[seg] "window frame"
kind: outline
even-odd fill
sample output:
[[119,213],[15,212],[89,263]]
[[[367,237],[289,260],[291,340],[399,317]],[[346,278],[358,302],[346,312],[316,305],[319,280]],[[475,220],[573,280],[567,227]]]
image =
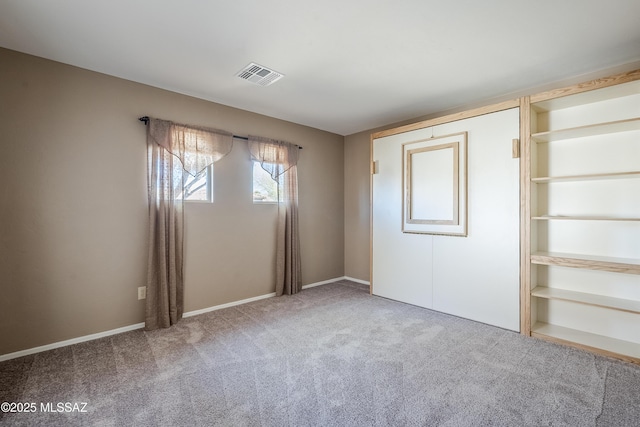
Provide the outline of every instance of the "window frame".
[[[252,166],[251,170],[252,178],[252,193],[251,191],[252,202],[255,204],[278,204],[278,197],[280,189],[280,182],[275,180],[261,167],[261,163],[256,160],[252,160]],[[265,174],[264,178],[268,178],[274,183],[276,192],[275,199],[273,200],[255,200],[256,189],[255,191],[256,185],[256,167],[261,172]]]
[[[211,164],[202,170],[205,171],[206,187],[206,191],[207,199],[193,199],[183,198],[183,202],[194,203],[214,203],[214,175],[214,169],[213,164]],[[189,179],[190,178],[196,179],[189,174],[183,171],[183,190]]]

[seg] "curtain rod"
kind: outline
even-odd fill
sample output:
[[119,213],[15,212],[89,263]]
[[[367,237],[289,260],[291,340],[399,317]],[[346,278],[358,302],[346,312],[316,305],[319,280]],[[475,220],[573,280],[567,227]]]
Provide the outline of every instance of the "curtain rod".
[[[147,125],[150,119],[148,116],[144,116],[137,119]],[[248,137],[235,135],[232,135],[233,139],[234,138],[243,140],[248,141]],[[304,147],[298,145],[298,148],[301,149]]]

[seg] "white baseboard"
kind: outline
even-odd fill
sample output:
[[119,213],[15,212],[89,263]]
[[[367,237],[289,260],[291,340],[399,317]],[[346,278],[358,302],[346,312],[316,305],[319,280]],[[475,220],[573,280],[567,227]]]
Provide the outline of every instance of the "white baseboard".
[[369,286],[370,282],[359,279],[354,278],[347,276],[342,276],[342,277],[314,283],[307,285],[302,286],[302,289],[312,288],[313,287],[327,284],[342,280],[346,280],[350,281]]
[[370,286],[370,282],[368,281],[363,280],[354,278],[348,276],[344,276],[343,279],[355,282],[361,284],[365,285]]
[[244,304],[255,301],[268,298],[275,297],[277,293],[273,292],[273,293],[263,295],[223,304],[210,307],[206,308],[183,313],[183,318],[188,317],[194,316],[222,309]]
[[[274,297],[276,296],[276,292],[272,293],[250,298],[214,306],[206,308],[188,312],[183,314],[183,317],[189,317],[201,314],[226,308],[244,304],[263,299]],[[302,286],[302,290],[306,289],[335,282],[344,279],[341,277],[337,278],[305,285]]]
[[121,333],[144,328],[144,323],[139,323],[133,325],[127,326],[89,335],[58,342],[46,345],[20,351],[3,355],[0,355],[0,362],[37,353],[84,342],[93,340]]
[[344,275],[343,277],[340,277],[323,281],[319,282],[311,283],[312,284],[303,285],[302,288],[303,290],[306,289],[318,286],[324,285],[338,281],[344,279]]
[[[102,332],[71,339],[33,348],[6,354],[0,356],[0,362],[58,348],[101,338],[138,329],[144,328],[144,322],[136,324]],[[205,313],[230,307],[248,303],[254,301],[274,297],[276,292],[268,294],[254,297],[193,311],[183,313],[183,317],[189,317]],[[359,280],[343,277],[332,279],[302,286],[302,289],[306,289],[335,282],[344,279],[346,279],[358,282]]]

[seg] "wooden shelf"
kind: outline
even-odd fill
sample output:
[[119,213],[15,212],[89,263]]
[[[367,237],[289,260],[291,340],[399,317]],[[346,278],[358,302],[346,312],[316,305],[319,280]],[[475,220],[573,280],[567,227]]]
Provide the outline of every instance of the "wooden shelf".
[[634,313],[640,313],[640,301],[611,297],[595,294],[585,293],[561,289],[538,286],[532,290],[531,295],[538,298],[553,299],[574,302],[589,305],[607,308]]
[[614,179],[635,178],[640,178],[640,171],[628,171],[626,172],[618,172],[608,173],[590,174],[563,176],[547,177],[539,177],[530,179],[534,183],[541,184],[558,181],[573,181],[596,180]]
[[538,322],[532,328],[531,335],[535,337],[572,346],[623,359],[635,363],[640,363],[640,344],[569,328]]
[[536,252],[531,254],[531,263],[534,264],[558,266],[596,270],[621,273],[634,274],[640,274],[640,259],[635,259],[621,258],[594,256],[589,255],[546,252]]
[[532,142],[545,143],[561,140],[565,140],[584,137],[636,130],[640,130],[640,118],[622,120],[589,125],[572,128],[549,131],[536,133],[531,135]]
[[629,217],[625,218],[621,217],[599,216],[556,216],[545,215],[541,216],[530,217],[533,220],[578,220],[601,221],[632,221],[630,222],[640,221],[640,218],[633,218]]

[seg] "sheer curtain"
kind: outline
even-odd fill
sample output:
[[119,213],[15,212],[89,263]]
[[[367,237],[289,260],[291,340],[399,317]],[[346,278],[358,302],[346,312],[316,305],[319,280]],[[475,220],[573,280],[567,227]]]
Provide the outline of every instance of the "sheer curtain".
[[147,130],[149,221],[149,241],[145,327],[148,330],[174,325],[183,315],[183,184],[187,174],[195,176],[204,169],[230,152],[233,141],[231,133],[207,128],[182,125],[159,119],[149,119]]
[[297,163],[299,155],[299,147],[291,143],[253,136],[249,136],[248,141],[249,149],[253,160],[260,162],[262,168],[269,173],[274,180],[278,181],[278,216],[276,252],[276,292],[278,296],[285,294],[295,294],[301,290],[301,274],[300,251],[298,224],[298,202]]

